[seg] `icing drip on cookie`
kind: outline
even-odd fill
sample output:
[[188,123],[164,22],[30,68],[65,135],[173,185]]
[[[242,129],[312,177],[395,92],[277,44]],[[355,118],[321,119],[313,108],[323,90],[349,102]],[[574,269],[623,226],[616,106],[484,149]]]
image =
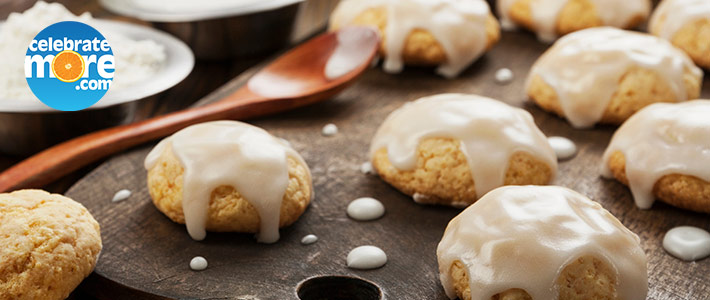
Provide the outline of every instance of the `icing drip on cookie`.
[[590,255],[609,265],[616,275],[616,290],[620,300],[645,299],[647,290],[646,258],[637,236],[626,228],[613,216],[599,205],[580,194],[566,188],[553,186],[507,186],[493,190],[466,209],[449,223],[437,250],[440,278],[447,295],[452,299],[456,297],[450,270],[451,265],[457,260],[463,264],[468,274],[471,299],[490,299],[498,293],[513,288],[523,289],[534,299],[557,299],[558,289],[555,283],[565,266],[582,256]]
[[619,151],[625,156],[625,172],[636,204],[639,208],[646,209],[650,208],[654,201],[653,188],[656,182],[665,175],[678,174],[694,176],[706,181],[710,181],[710,136],[710,100],[696,100],[675,104],[659,103],[648,106],[632,116],[617,130],[603,156],[603,176],[612,177],[608,164],[610,158],[613,153]]
[[687,100],[687,91],[683,80],[685,72],[689,72],[698,78],[702,77],[702,72],[690,59],[687,55],[666,41],[654,36],[608,27],[598,27],[574,32],[560,39],[537,60],[529,73],[526,90],[529,90],[532,78],[538,76],[555,90],[559,102],[565,116],[574,127],[580,128],[591,127],[601,119],[624,74],[632,68],[637,67],[654,71],[664,80],[675,93],[677,101]]
[[446,77],[455,77],[475,60],[482,55],[487,45],[486,22],[490,14],[490,9],[486,1],[478,0],[347,0],[341,2],[333,13],[331,18],[332,22],[344,25],[352,24],[355,19],[368,9],[385,8],[387,17],[384,32],[383,49],[386,54],[383,66],[386,72],[397,73],[403,69],[402,53],[408,36],[414,29],[420,29],[429,32],[441,46],[447,55],[447,61],[437,69],[438,73]]
[[417,148],[421,141],[430,138],[449,138],[459,140],[461,150],[466,157],[474,181],[476,193],[480,196],[504,183],[505,175],[511,155],[520,151],[528,153],[549,166],[553,177],[557,168],[557,159],[545,136],[536,126],[531,115],[526,111],[486,97],[462,94],[441,94],[423,98],[406,104],[389,115],[380,127],[372,141],[370,152],[371,159],[379,149],[386,148],[389,160],[393,166],[400,170],[414,170],[417,162]]
[[[633,19],[640,16],[646,18],[650,12],[651,4],[649,0],[587,0],[596,8],[595,12],[601,20],[603,25],[622,28],[628,26]],[[554,41],[558,36],[556,28],[559,13],[570,0],[531,0],[529,5],[531,16],[531,21],[540,40],[548,42]],[[514,24],[510,16],[511,7],[517,2],[522,0],[497,0],[497,8],[502,24]]]
[[710,1],[704,0],[663,0],[658,6],[654,12],[650,20],[649,25],[650,32],[653,34],[669,40],[672,39],[676,32],[686,25],[700,19],[710,19]]
[[291,157],[306,165],[298,153],[285,143],[262,129],[248,124],[234,121],[215,121],[190,126],[161,141],[148,155],[145,160],[145,167],[148,171],[155,166],[163,152],[169,149],[175,154],[184,169],[183,180],[183,194],[182,207],[188,232],[194,240],[203,240],[206,235],[205,229],[212,192],[220,186],[231,186],[255,208],[260,218],[259,242],[272,243],[279,239],[279,222],[281,205],[289,180],[287,158]]

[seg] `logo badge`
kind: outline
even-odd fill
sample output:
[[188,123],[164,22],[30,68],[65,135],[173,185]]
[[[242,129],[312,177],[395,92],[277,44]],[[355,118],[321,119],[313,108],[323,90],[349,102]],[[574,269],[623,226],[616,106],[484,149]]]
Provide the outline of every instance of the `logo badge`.
[[28,48],[25,58],[25,74],[29,87],[37,98],[47,105],[55,109],[65,111],[77,111],[88,107],[96,103],[106,94],[112,83],[115,70],[115,64],[112,50],[108,42],[102,34],[92,27],[84,23],[72,21],[65,21],[48,26],[33,39]]

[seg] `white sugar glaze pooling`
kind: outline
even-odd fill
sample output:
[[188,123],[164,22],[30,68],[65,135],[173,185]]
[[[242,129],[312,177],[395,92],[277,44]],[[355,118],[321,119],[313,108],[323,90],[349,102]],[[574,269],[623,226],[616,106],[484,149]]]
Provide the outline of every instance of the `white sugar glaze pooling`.
[[361,269],[374,269],[379,268],[386,264],[387,260],[387,256],[385,252],[378,247],[370,245],[366,245],[357,247],[351,250],[348,255],[346,260],[348,268]]
[[126,189],[122,189],[115,193],[115,194],[112,199],[112,202],[119,202],[127,199],[132,193],[131,191]]
[[608,165],[609,159],[613,153],[619,151],[625,156],[625,170],[636,205],[640,208],[647,209],[651,207],[654,201],[653,188],[656,182],[665,175],[675,174],[690,175],[706,181],[710,181],[710,100],[695,100],[686,102],[673,104],[659,103],[648,106],[633,115],[617,130],[604,153],[602,169],[604,176],[609,178],[613,177]]
[[531,79],[539,75],[543,81],[554,89],[565,117],[574,127],[581,128],[591,127],[601,119],[612,97],[617,90],[622,76],[634,66],[653,71],[665,81],[675,94],[678,101],[689,100],[684,82],[684,74],[688,72],[701,79],[704,74],[690,59],[687,55],[667,41],[651,35],[617,29],[610,27],[598,27],[575,32],[561,38],[538,59],[533,66],[527,79],[526,88],[529,92]]
[[466,209],[449,223],[437,250],[440,278],[447,295],[453,299],[456,295],[449,267],[457,260],[461,261],[468,275],[471,299],[490,299],[498,293],[513,288],[523,289],[534,299],[557,299],[558,293],[556,281],[565,266],[582,256],[590,255],[608,264],[616,275],[616,288],[619,299],[632,300],[645,299],[648,287],[647,278],[646,257],[637,236],[626,228],[612,215],[597,203],[567,188],[552,186],[506,186],[491,191]]
[[203,240],[207,234],[205,230],[210,199],[213,190],[220,186],[232,186],[256,209],[260,218],[259,242],[272,243],[279,239],[279,222],[281,203],[289,182],[287,158],[292,158],[307,166],[300,155],[287,144],[262,129],[245,123],[234,121],[215,121],[190,126],[161,141],[148,155],[145,160],[145,167],[148,171],[153,168],[164,151],[172,151],[180,162],[184,170],[182,207],[188,232],[194,240]]
[[564,160],[569,159],[575,156],[577,151],[577,148],[574,142],[564,137],[556,136],[548,137],[548,141],[554,150],[558,160]]
[[376,33],[372,31],[352,30],[352,28],[344,28],[337,32],[337,46],[329,58],[324,69],[325,77],[329,80],[334,80],[354,70],[370,57],[368,49],[372,49],[374,45],[378,40],[374,36]]
[[[631,21],[639,16],[644,18],[648,16],[651,8],[651,2],[648,0],[588,0],[594,5],[596,13],[601,20],[603,25],[622,28],[628,26]],[[564,7],[570,0],[531,0],[530,7],[532,23],[538,36],[541,41],[550,42],[554,41],[558,36],[556,26],[559,14]],[[514,24],[510,16],[511,7],[517,2],[522,0],[497,0],[497,10],[502,19],[501,24]]]
[[347,215],[351,218],[360,221],[368,221],[377,219],[383,216],[385,212],[385,208],[383,204],[378,200],[373,198],[367,197],[363,197],[351,201],[347,207]]
[[384,31],[386,38],[383,42],[383,48],[386,54],[383,66],[386,72],[397,73],[403,69],[404,64],[402,54],[407,37],[415,29],[421,29],[430,33],[442,47],[448,59],[436,71],[444,77],[455,77],[475,60],[482,55],[487,45],[486,24],[490,14],[490,9],[486,1],[478,0],[347,0],[341,2],[333,13],[331,20],[343,26],[350,24],[366,10],[376,8],[384,8],[388,17]]
[[668,231],[664,237],[663,242],[663,248],[668,252],[675,257],[685,261],[692,261],[702,259],[710,255],[710,233],[700,228],[689,226],[679,226]]
[[462,94],[442,94],[423,98],[408,103],[391,113],[380,127],[372,141],[370,151],[371,161],[376,152],[383,148],[387,149],[389,162],[399,170],[411,170],[416,167],[417,157],[417,148],[421,141],[430,138],[449,138],[461,141],[460,149],[466,156],[474,182],[476,193],[480,196],[493,189],[502,185],[511,155],[517,152],[525,152],[548,165],[554,178],[557,167],[557,159],[545,136],[536,126],[531,115],[525,110],[513,107],[502,102],[481,96]]
[[704,0],[663,0],[655,10],[649,22],[649,31],[653,34],[668,40],[671,40],[677,31],[687,24],[689,24],[701,19],[710,19],[710,1]]

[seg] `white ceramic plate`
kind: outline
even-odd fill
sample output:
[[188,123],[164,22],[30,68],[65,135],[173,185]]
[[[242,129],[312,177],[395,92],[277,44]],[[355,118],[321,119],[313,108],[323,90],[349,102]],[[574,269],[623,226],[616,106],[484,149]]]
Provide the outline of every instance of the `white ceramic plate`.
[[[116,21],[95,19],[91,23],[98,31],[106,30],[121,34],[129,38],[136,40],[150,39],[164,46],[166,53],[166,60],[159,70],[148,80],[123,87],[119,90],[111,90],[98,102],[87,109],[96,109],[142,99],[157,94],[174,86],[183,80],[192,70],[194,66],[194,55],[187,45],[173,36],[149,27]],[[38,101],[0,99],[0,112],[55,112],[55,110]],[[1,27],[4,22],[0,22]]]
[[301,2],[304,0],[226,0],[214,1],[206,0],[202,1],[200,7],[195,7],[194,3],[199,2],[192,0],[100,0],[101,5],[111,11],[118,14],[134,17],[142,20],[156,22],[188,22],[243,15],[253,13],[276,9],[295,3]]

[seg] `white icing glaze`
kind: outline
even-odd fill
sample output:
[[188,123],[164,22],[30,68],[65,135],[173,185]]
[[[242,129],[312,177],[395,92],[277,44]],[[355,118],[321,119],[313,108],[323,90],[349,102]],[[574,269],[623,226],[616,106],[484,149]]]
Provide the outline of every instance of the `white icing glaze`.
[[324,72],[327,79],[332,80],[336,79],[354,70],[370,57],[368,49],[372,49],[378,41],[373,31],[354,30],[353,28],[344,28],[338,31],[336,38],[338,43],[335,49],[329,58],[325,66]]
[[360,221],[365,221],[374,220],[379,218],[383,216],[385,212],[385,208],[383,204],[378,200],[373,198],[367,197],[363,197],[351,201],[347,207],[347,215],[351,218]]
[[359,269],[374,269],[379,268],[386,264],[387,260],[387,257],[384,251],[376,246],[367,245],[357,247],[351,250],[348,255],[346,260],[348,268]]
[[417,29],[426,30],[434,36],[447,55],[447,61],[438,68],[437,72],[446,77],[455,77],[475,60],[482,55],[487,45],[486,26],[486,21],[490,14],[490,9],[486,1],[478,0],[345,0],[340,2],[331,17],[331,24],[348,25],[364,11],[372,8],[385,7],[387,14],[387,20],[384,32],[386,38],[383,42],[383,48],[386,55],[383,67],[387,72],[398,73],[403,69],[403,61],[401,55],[406,39],[412,30]]
[[301,243],[305,245],[313,244],[314,243],[318,241],[318,237],[316,235],[312,234],[308,234],[301,239]]
[[195,256],[197,257],[192,258],[189,265],[192,270],[196,271],[200,271],[204,270],[208,267],[208,263],[206,259],[204,257],[200,256]]
[[710,1],[704,0],[663,0],[656,8],[649,22],[649,31],[653,34],[669,40],[672,39],[676,32],[685,25],[700,19],[710,19]]
[[374,169],[371,163],[369,162],[365,162],[360,165],[360,169],[361,173],[368,175],[374,173]]
[[329,123],[330,124],[326,124],[322,129],[322,132],[321,132],[323,136],[332,136],[338,133],[338,128],[335,124]]
[[[651,8],[651,4],[649,0],[588,0],[596,9],[596,13],[601,20],[603,25],[624,28],[635,18],[639,16],[646,18],[649,14]],[[554,41],[558,36],[556,28],[559,13],[570,0],[531,0],[530,5],[532,24],[540,40],[548,42]],[[521,0],[497,0],[497,8],[502,24],[515,24],[510,17],[510,10],[511,6]]]
[[710,233],[700,228],[689,226],[679,226],[668,231],[665,235],[663,241],[663,246],[666,251],[675,257],[685,261],[692,261],[702,259],[710,255]]
[[122,189],[115,193],[115,194],[112,199],[112,202],[118,202],[126,200],[132,193],[131,191],[126,189]]
[[473,177],[476,191],[479,196],[503,184],[510,156],[519,151],[528,153],[550,167],[553,177],[557,169],[557,159],[545,136],[536,126],[531,115],[525,110],[513,107],[499,101],[477,95],[459,94],[440,94],[435,96],[425,97],[407,104],[391,113],[380,127],[372,141],[370,150],[371,160],[378,149],[387,148],[389,160],[393,166],[400,170],[413,170],[416,166],[416,150],[422,140],[430,138],[450,138],[459,140],[461,144],[460,148],[466,157]]
[[574,157],[577,151],[577,148],[573,141],[563,137],[556,136],[548,137],[548,141],[554,150],[558,160],[564,160]]
[[666,82],[676,95],[676,101],[687,100],[687,93],[684,83],[684,74],[688,72],[701,79],[702,71],[689,59],[687,55],[664,40],[651,35],[622,30],[610,27],[598,27],[574,32],[560,39],[539,58],[533,66],[527,80],[526,90],[529,90],[531,79],[538,75],[556,91],[557,97],[565,116],[574,127],[581,128],[590,127],[599,121],[617,89],[622,76],[633,66],[654,71]]
[[300,155],[285,143],[262,129],[245,123],[234,121],[216,121],[189,126],[166,138],[153,148],[144,161],[147,171],[153,168],[164,151],[169,148],[176,156],[184,169],[182,207],[188,232],[194,240],[203,240],[206,235],[205,227],[210,198],[213,190],[222,185],[234,187],[258,212],[260,220],[259,242],[272,243],[278,240],[279,217],[282,200],[288,185],[288,156],[306,166]]
[[611,178],[612,174],[608,164],[611,155],[617,151],[621,151],[625,158],[625,170],[636,205],[640,208],[647,209],[651,207],[655,199],[653,195],[653,188],[655,184],[661,177],[671,174],[680,174],[694,176],[706,181],[710,181],[710,136],[710,100],[695,100],[686,102],[673,104],[663,103],[653,104],[644,108],[629,118],[615,133],[604,154],[602,168],[604,176]]
[[507,84],[511,82],[514,78],[514,74],[513,73],[510,69],[506,68],[501,68],[496,71],[495,75],[495,79],[498,84]]
[[449,223],[437,250],[441,282],[448,296],[452,299],[456,297],[450,274],[450,266],[457,260],[461,261],[467,271],[472,299],[489,299],[496,294],[511,288],[522,288],[534,299],[557,299],[558,289],[554,283],[565,266],[582,256],[591,255],[606,263],[614,270],[617,277],[617,291],[619,298],[628,300],[645,299],[647,292],[647,279],[646,258],[637,236],[626,228],[612,215],[597,203],[576,192],[566,188],[553,186],[506,186],[491,191],[466,209]]

